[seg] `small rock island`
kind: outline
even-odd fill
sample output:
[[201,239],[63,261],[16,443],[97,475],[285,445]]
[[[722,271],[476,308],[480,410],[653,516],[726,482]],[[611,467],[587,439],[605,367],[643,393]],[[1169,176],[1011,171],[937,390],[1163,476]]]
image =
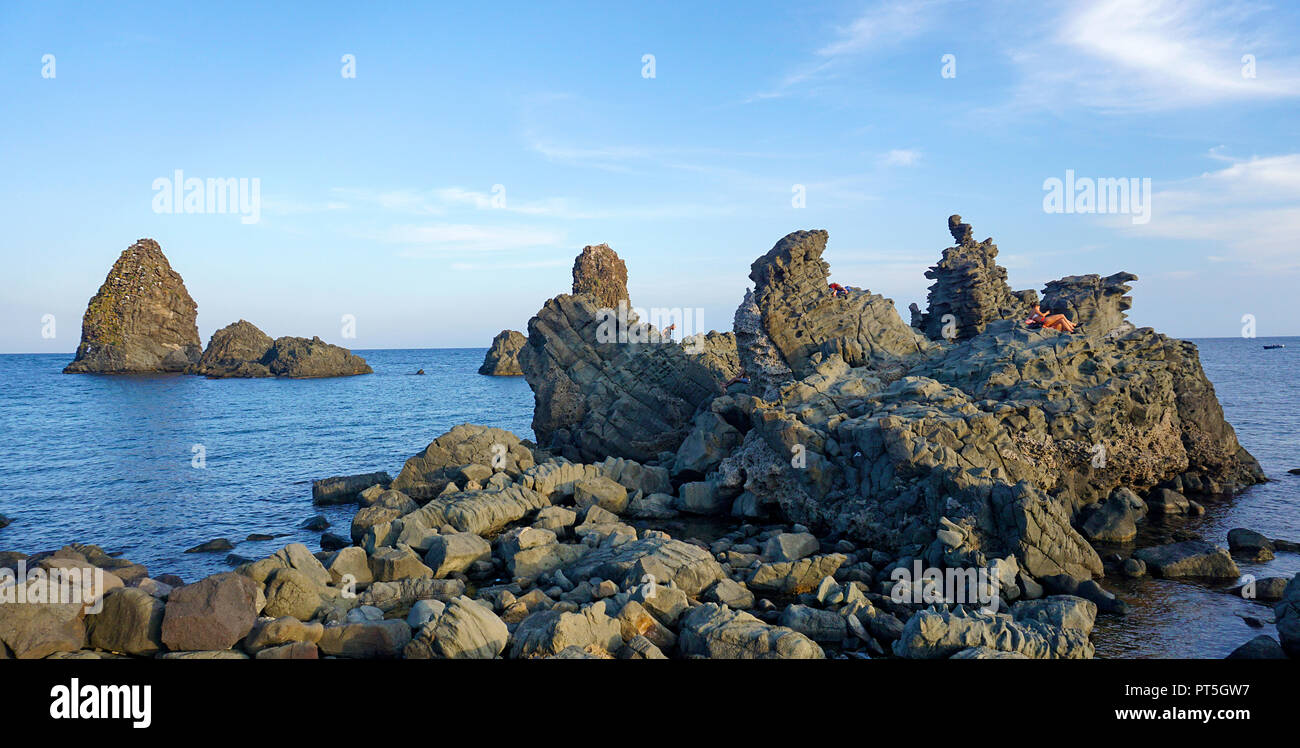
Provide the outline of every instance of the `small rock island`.
[[156,373],[186,373],[218,378],[282,377],[311,378],[360,375],[374,372],[365,360],[347,349],[324,342],[320,338],[284,337],[273,339],[243,319],[214,333],[206,350],[201,348],[197,325],[197,305],[186,289],[182,278],[170,265],[156,240],[145,238],[126,249],[112,267],[103,285],[90,301],[83,319],[82,336],[74,361],[64,368],[64,373],[144,374]]

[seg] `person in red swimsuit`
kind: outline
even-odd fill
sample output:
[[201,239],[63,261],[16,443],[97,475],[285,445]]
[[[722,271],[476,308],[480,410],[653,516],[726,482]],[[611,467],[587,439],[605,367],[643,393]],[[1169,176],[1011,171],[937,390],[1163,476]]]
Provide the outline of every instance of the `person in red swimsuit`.
[[847,298],[849,294],[847,290],[841,285],[837,283],[830,283],[829,287],[832,292],[833,297],[837,297],[842,296]]

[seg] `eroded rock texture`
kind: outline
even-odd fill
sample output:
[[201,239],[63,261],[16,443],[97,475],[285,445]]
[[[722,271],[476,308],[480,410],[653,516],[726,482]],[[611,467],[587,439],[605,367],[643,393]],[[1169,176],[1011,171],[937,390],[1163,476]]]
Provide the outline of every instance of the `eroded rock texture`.
[[608,247],[587,247],[575,265],[575,293],[549,299],[528,325],[528,341],[519,354],[519,364],[535,396],[533,427],[540,445],[576,461],[594,461],[611,455],[644,461],[675,450],[687,436],[695,411],[723,392],[723,385],[739,371],[733,334],[709,332],[678,343],[642,321],[627,307],[624,265]]
[[[1089,320],[1080,335],[1025,328],[1017,300],[994,263],[995,245],[970,241],[969,228],[956,219],[951,227],[959,245],[944,252],[930,312],[956,315],[966,334],[939,346],[909,335],[891,305],[832,298],[823,292],[825,232],[795,232],[754,264],[752,275],[759,287],[737,315],[741,361],[756,363],[749,392],[732,396],[743,440],[717,467],[721,483],[754,496],[753,505],[778,507],[788,519],[846,534],[871,545],[941,565],[980,565],[1012,553],[1030,576],[1096,577],[1103,570],[1096,552],[1071,525],[1077,511],[1122,487],[1143,491],[1180,475],[1214,493],[1260,481],[1259,465],[1238,443],[1200,366],[1194,345],[1124,323],[1128,274],[1063,279],[1048,286],[1047,296]],[[763,329],[753,328],[751,303],[757,304]],[[793,372],[789,382],[779,386],[781,362]],[[939,533],[947,523],[959,530]]]
[[482,364],[478,370],[478,374],[493,376],[519,376],[523,374],[518,362],[518,356],[519,352],[527,342],[527,337],[518,331],[510,330],[504,330],[494,338]]
[[373,373],[364,359],[341,347],[326,343],[319,338],[284,337],[272,339],[251,323],[241,320],[215,332],[196,366],[190,372],[214,378],[288,377],[295,378],[310,378],[348,376]]
[[974,242],[972,225],[963,222],[958,214],[948,219],[949,230],[957,244],[944,250],[940,262],[926,271],[924,276],[935,281],[929,289],[927,312],[913,320],[913,324],[931,339],[967,339],[980,333],[992,320],[1025,318],[1032,303],[1037,300],[1033,291],[1013,292],[1007,282],[1007,270],[995,263],[999,248],[989,238],[980,243]]
[[628,276],[625,263],[607,244],[586,246],[575,260],[572,272],[573,278],[573,294],[590,296],[599,308],[616,308],[620,302],[629,303],[627,287]]
[[196,322],[198,307],[187,291],[180,275],[172,269],[157,242],[151,239],[141,239],[123,252],[88,305],[83,320],[81,340],[74,360],[64,369],[64,373],[126,373],[181,372],[198,360],[201,350]]

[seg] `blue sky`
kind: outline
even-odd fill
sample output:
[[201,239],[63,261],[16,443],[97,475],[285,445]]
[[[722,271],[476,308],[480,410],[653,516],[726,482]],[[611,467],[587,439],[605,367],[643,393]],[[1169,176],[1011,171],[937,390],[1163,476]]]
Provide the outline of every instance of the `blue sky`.
[[[632,299],[637,306],[703,308],[705,327],[728,330],[752,261],[793,229],[827,228],[832,279],[924,307],[924,273],[950,242],[945,218],[955,212],[998,243],[1014,289],[1070,274],[1135,272],[1133,321],[1182,337],[1239,335],[1244,314],[1255,315],[1259,336],[1300,334],[1292,308],[1300,269],[1300,12],[1291,3],[1107,2],[749,2],[738,3],[316,3],[298,10],[255,2],[196,5],[9,3],[0,8],[0,200],[4,217],[0,352],[70,352],[76,347],[83,308],[120,252],[140,237],[157,238],[198,304],[200,336],[243,317],[273,335],[314,335],[355,348],[484,346],[502,328],[522,329],[544,300],[569,289],[572,258],[586,244],[608,242],[628,263]],[[1043,183],[1069,170],[1083,177],[1151,179],[1151,221],[1136,225],[1128,215],[1045,213]],[[261,220],[249,225],[235,215],[155,213],[153,182],[180,169],[187,177],[259,179]],[[341,318],[356,316],[356,339],[341,338]],[[40,336],[46,314],[56,316],[56,338]],[[343,77],[343,55],[354,55],[356,76]],[[943,77],[944,55],[954,55],[956,77]],[[803,185],[805,207],[791,204],[796,185]],[[1245,54],[1254,56],[1254,77],[1243,76]],[[654,55],[654,77],[643,76],[645,55]]]

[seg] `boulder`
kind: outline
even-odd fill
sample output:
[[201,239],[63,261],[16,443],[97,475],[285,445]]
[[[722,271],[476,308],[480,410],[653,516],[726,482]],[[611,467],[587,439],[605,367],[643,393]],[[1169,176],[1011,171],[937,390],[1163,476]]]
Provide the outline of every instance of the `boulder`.
[[1282,599],[1274,605],[1274,615],[1279,639],[1282,647],[1290,657],[1300,659],[1300,574],[1292,577],[1285,590]]
[[756,567],[747,581],[749,588],[762,592],[785,594],[799,594],[812,591],[827,577],[832,576],[847,559],[846,555],[837,553],[814,556],[794,561],[763,563]]
[[177,651],[224,650],[229,649],[250,631],[257,615],[257,599],[261,591],[256,582],[242,574],[227,572],[213,575],[173,590],[166,604],[161,629],[161,639],[168,650]]
[[783,626],[772,626],[747,613],[711,603],[705,603],[694,608],[682,617],[678,641],[679,652],[687,656],[698,656],[716,659],[823,659],[825,655],[820,647],[806,636]]
[[199,359],[201,348],[196,324],[197,306],[188,293],[180,275],[173,270],[157,242],[151,239],[141,239],[124,251],[110,270],[104,282],[88,304],[83,320],[81,338],[74,360],[64,369],[64,373],[130,373],[183,372]]
[[422,501],[437,497],[455,477],[463,466],[470,464],[490,466],[514,476],[534,465],[533,452],[516,436],[507,430],[470,424],[460,424],[438,437],[421,452],[407,460],[391,487]]
[[304,622],[294,617],[286,616],[277,618],[267,617],[259,618],[244,640],[243,649],[250,654],[257,655],[264,650],[294,643],[308,643],[313,645],[312,650],[324,634],[324,626],[318,622]]
[[286,567],[275,570],[268,578],[265,591],[266,605],[263,611],[267,616],[276,617],[286,616],[305,621],[312,619],[322,605],[321,586],[307,575],[296,569]]
[[314,481],[312,485],[313,504],[323,505],[352,503],[356,502],[361,491],[375,485],[385,486],[391,484],[392,478],[385,471],[347,476],[338,476]]
[[779,533],[768,539],[764,547],[763,554],[764,560],[771,562],[779,562],[796,561],[817,553],[820,548],[820,543],[814,535],[806,533]]
[[[420,557],[408,547],[399,548],[381,548],[368,558],[373,580],[387,582],[408,578],[431,577],[435,575],[433,570],[422,562]],[[443,536],[435,536],[436,539]]]
[[834,611],[815,608],[804,605],[791,605],[783,611],[779,620],[780,625],[802,634],[815,642],[830,643],[838,643],[848,636],[849,630],[846,618]]
[[693,427],[677,450],[671,473],[675,476],[701,478],[716,468],[744,438],[740,431],[718,414],[708,410],[701,412],[695,417]]
[[502,653],[509,641],[509,632],[505,623],[483,604],[462,596],[452,599],[433,625],[434,629],[433,647],[443,657],[450,659],[491,659]]
[[456,533],[436,536],[431,538],[428,550],[424,558],[428,568],[433,570],[434,577],[442,578],[456,572],[465,572],[475,561],[491,559],[491,546],[486,540],[471,532]]
[[609,655],[616,653],[623,643],[620,623],[606,614],[604,601],[597,602],[578,612],[568,612],[549,610],[532,614],[521,622],[512,637],[511,658],[531,658],[556,654],[568,647],[575,647],[591,653]]
[[324,627],[317,645],[321,653],[333,656],[357,659],[386,659],[399,657],[412,637],[410,627],[402,620],[383,620],[370,622],[348,623]]
[[577,481],[573,484],[575,502],[580,509],[584,509],[594,504],[616,515],[622,514],[626,510],[629,498],[627,489],[623,486],[607,477],[600,476]]
[[1017,653],[1033,659],[1089,659],[1095,651],[1087,633],[1075,627],[1057,627],[1033,617],[1017,620],[1005,614],[969,612],[959,608],[951,611],[922,610],[908,620],[900,637],[892,646],[894,653],[900,657],[919,659],[947,658],[970,647],[985,647],[999,651]]
[[522,376],[523,373],[519,366],[518,355],[527,340],[526,336],[515,330],[504,330],[493,339],[487,352],[483,363],[478,370],[478,374],[493,376]]
[[29,578],[26,593],[21,596],[12,581],[7,588],[0,588],[0,644],[0,656],[7,650],[17,659],[40,659],[59,652],[75,652],[81,649],[86,639],[85,615],[86,605],[79,602],[57,603],[32,601],[45,599],[45,583]]
[[1278,660],[1287,659],[1287,654],[1275,638],[1265,635],[1260,635],[1255,637],[1233,650],[1225,659],[1269,659]]
[[1083,526],[1083,534],[1090,540],[1101,542],[1124,543],[1133,541],[1137,534],[1136,522],[1144,516],[1147,510],[1146,504],[1127,488],[1119,487],[1112,491],[1109,497],[1088,517]]
[[707,550],[675,539],[651,536],[613,546],[594,549],[564,568],[565,575],[573,579],[588,579],[594,577],[613,580],[623,587],[653,581],[655,585],[672,585],[688,595],[697,595],[725,576],[721,566]]
[[1175,515],[1189,513],[1191,505],[1188,499],[1180,493],[1168,488],[1161,487],[1153,490],[1147,497],[1145,502],[1151,512],[1155,514],[1166,515]]
[[152,656],[163,649],[161,630],[165,607],[163,602],[142,589],[134,588],[118,588],[105,595],[100,611],[86,617],[87,643],[93,648],[136,656]]
[[1196,577],[1235,579],[1240,576],[1240,571],[1227,550],[1204,541],[1192,540],[1137,550],[1132,556],[1145,563],[1152,573],[1165,578]]
[[684,484],[679,488],[679,496],[674,505],[682,511],[690,514],[703,515],[721,515],[729,513],[731,502],[730,498],[716,481],[698,481]]
[[1275,547],[1273,542],[1268,538],[1257,532],[1243,528],[1234,528],[1228,532],[1229,549],[1232,554],[1254,562],[1264,562],[1272,560],[1275,556]]

